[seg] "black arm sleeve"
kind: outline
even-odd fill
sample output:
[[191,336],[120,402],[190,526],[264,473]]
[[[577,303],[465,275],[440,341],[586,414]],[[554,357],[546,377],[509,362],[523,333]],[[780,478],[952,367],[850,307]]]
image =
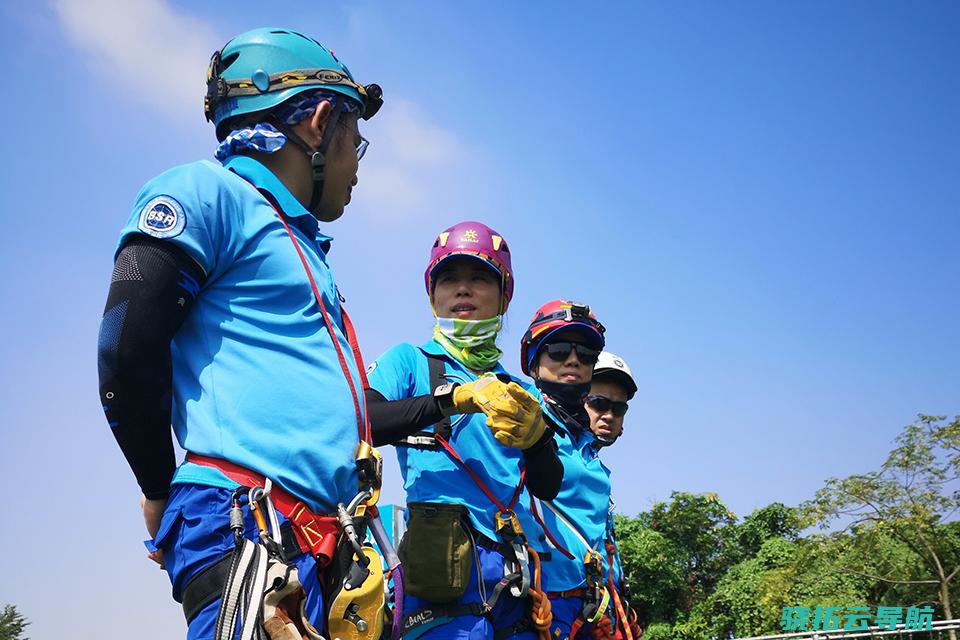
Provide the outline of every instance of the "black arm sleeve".
[[98,364],[101,400],[109,425],[145,496],[151,499],[161,499],[167,496],[176,463],[170,425],[172,376],[170,342],[191,309],[205,279],[203,269],[176,245],[146,237],[136,237],[128,242],[117,256],[99,335]]
[[554,438],[554,431],[548,426],[543,436],[530,448],[523,450],[524,462],[527,471],[526,478],[527,487],[535,497],[545,500],[552,500],[559,493],[564,473],[563,465],[559,458],[557,444]]
[[401,400],[390,401],[377,391],[371,388],[366,388],[365,395],[374,446],[380,446],[393,443],[441,420],[443,415],[433,395],[423,395]]

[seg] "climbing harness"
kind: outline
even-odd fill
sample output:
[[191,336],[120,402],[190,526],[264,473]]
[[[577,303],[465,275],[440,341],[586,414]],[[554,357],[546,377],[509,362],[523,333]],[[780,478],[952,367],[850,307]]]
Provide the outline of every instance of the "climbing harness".
[[[529,546],[515,509],[525,483],[525,468],[520,469],[520,482],[506,505],[489,489],[477,473],[470,467],[449,442],[453,428],[450,418],[445,417],[434,426],[433,431],[420,431],[405,439],[401,445],[434,450],[441,449],[455,460],[497,509],[494,518],[494,528],[502,542],[490,540],[465,523],[463,528],[471,538],[474,548],[479,545],[495,550],[505,557],[504,574],[488,597],[483,589],[481,576],[480,582],[482,603],[436,606],[411,612],[404,616],[403,632],[406,633],[417,627],[434,622],[441,618],[451,618],[465,615],[488,616],[505,590],[518,599],[529,595],[532,605],[530,617],[522,620],[512,627],[495,633],[495,640],[499,640],[503,634],[512,635],[533,626],[537,628],[542,640],[548,640],[552,614],[548,599],[540,586],[540,557]],[[431,392],[448,382],[443,357],[423,352],[427,359]],[[535,570],[529,570],[532,563]]]
[[[571,627],[570,640],[574,639],[582,624],[589,623],[593,625],[592,633],[599,640],[613,637],[612,623],[603,616],[611,601],[611,592],[604,583],[602,578],[603,570],[603,560],[599,552],[590,545],[586,539],[567,517],[550,500],[541,500],[540,503],[546,505],[554,514],[560,522],[564,524],[585,549],[584,563],[585,587],[563,592],[552,592],[548,595],[555,598],[580,597],[583,601],[583,606],[580,614]],[[570,552],[554,543],[563,552],[570,558],[574,557]],[[608,582],[612,587],[612,576]],[[545,525],[543,530],[549,533]],[[536,515],[536,509],[532,508]]]

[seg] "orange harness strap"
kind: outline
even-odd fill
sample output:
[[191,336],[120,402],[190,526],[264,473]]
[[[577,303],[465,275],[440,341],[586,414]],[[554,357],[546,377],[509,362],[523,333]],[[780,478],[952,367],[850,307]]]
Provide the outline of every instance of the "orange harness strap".
[[625,640],[640,640],[642,632],[636,622],[636,615],[631,611],[629,616],[623,605],[613,581],[613,566],[616,548],[613,543],[608,541],[606,544],[606,548],[608,555],[608,586],[614,602],[616,611],[624,636]]

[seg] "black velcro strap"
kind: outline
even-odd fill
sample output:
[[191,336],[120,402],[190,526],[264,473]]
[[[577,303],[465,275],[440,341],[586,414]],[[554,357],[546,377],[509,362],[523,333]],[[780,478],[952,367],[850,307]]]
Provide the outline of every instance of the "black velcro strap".
[[487,616],[488,612],[487,608],[478,602],[469,604],[445,606],[441,605],[417,610],[403,617],[403,623],[402,634],[406,634],[412,629],[433,622],[439,618],[449,617],[453,618],[468,615],[483,617]]
[[183,589],[181,601],[188,626],[199,612],[213,602],[220,598],[234,558],[234,553],[230,552],[195,575],[186,585]]
[[305,553],[301,548],[295,536],[292,523],[288,520],[280,526],[281,542],[282,549],[285,559],[289,561]]
[[[231,568],[234,552],[229,552],[217,561],[206,567],[194,576],[186,585],[183,590],[181,599],[185,617],[188,625],[200,611],[220,597]],[[285,559],[289,561],[305,553],[300,547],[293,532],[293,527],[289,521],[285,521],[280,528],[282,547]]]

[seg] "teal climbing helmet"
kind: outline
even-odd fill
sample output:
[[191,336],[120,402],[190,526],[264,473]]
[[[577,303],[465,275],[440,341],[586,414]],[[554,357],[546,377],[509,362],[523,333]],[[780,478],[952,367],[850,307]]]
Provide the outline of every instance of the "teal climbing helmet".
[[321,88],[341,95],[355,103],[364,119],[370,119],[382,105],[382,92],[378,84],[362,85],[354,80],[348,68],[329,50],[312,38],[291,30],[279,28],[259,28],[237,35],[211,57],[207,75],[207,91],[204,103],[205,117],[215,124],[218,139],[223,140],[229,132],[222,124],[235,116],[269,109],[300,93]]

